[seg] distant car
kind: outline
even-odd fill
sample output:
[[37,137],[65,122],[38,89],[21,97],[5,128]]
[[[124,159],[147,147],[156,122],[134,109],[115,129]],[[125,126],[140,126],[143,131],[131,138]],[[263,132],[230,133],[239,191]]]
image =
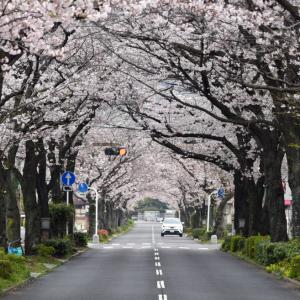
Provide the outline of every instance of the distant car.
[[179,235],[181,238],[183,234],[183,225],[179,218],[166,218],[162,221],[161,232],[161,236],[168,235],[168,234],[173,235]]

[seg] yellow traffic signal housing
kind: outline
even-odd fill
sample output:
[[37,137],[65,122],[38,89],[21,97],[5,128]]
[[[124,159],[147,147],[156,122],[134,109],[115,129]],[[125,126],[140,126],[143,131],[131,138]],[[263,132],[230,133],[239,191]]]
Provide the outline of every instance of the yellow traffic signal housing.
[[121,156],[125,156],[127,153],[127,149],[125,148],[119,148],[119,155]]

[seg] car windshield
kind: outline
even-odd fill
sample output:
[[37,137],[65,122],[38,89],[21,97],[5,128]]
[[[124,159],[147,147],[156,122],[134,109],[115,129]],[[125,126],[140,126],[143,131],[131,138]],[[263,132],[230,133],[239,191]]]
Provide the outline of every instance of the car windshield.
[[180,224],[181,223],[179,219],[174,219],[176,218],[172,219],[165,219],[163,222],[163,223],[168,224]]

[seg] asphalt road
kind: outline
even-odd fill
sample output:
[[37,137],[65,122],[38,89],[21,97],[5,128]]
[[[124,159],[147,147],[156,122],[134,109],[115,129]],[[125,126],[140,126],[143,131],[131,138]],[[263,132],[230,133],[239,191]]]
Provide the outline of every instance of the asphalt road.
[[211,245],[203,245],[184,237],[170,236],[160,237],[159,224],[151,223],[139,223],[131,232],[114,240],[107,245],[95,247],[82,255],[75,258],[47,275],[32,282],[25,287],[13,292],[2,298],[8,300],[90,300],[158,300],[276,300],[300,300],[300,292],[292,284],[277,279],[254,266],[221,252]]

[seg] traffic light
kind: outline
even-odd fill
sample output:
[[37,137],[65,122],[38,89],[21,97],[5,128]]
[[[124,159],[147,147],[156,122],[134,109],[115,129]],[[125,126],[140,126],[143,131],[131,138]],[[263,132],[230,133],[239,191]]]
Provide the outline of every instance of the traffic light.
[[112,147],[108,148],[104,148],[106,149],[104,151],[105,155],[112,156],[125,156],[127,153],[127,149],[124,147]]

